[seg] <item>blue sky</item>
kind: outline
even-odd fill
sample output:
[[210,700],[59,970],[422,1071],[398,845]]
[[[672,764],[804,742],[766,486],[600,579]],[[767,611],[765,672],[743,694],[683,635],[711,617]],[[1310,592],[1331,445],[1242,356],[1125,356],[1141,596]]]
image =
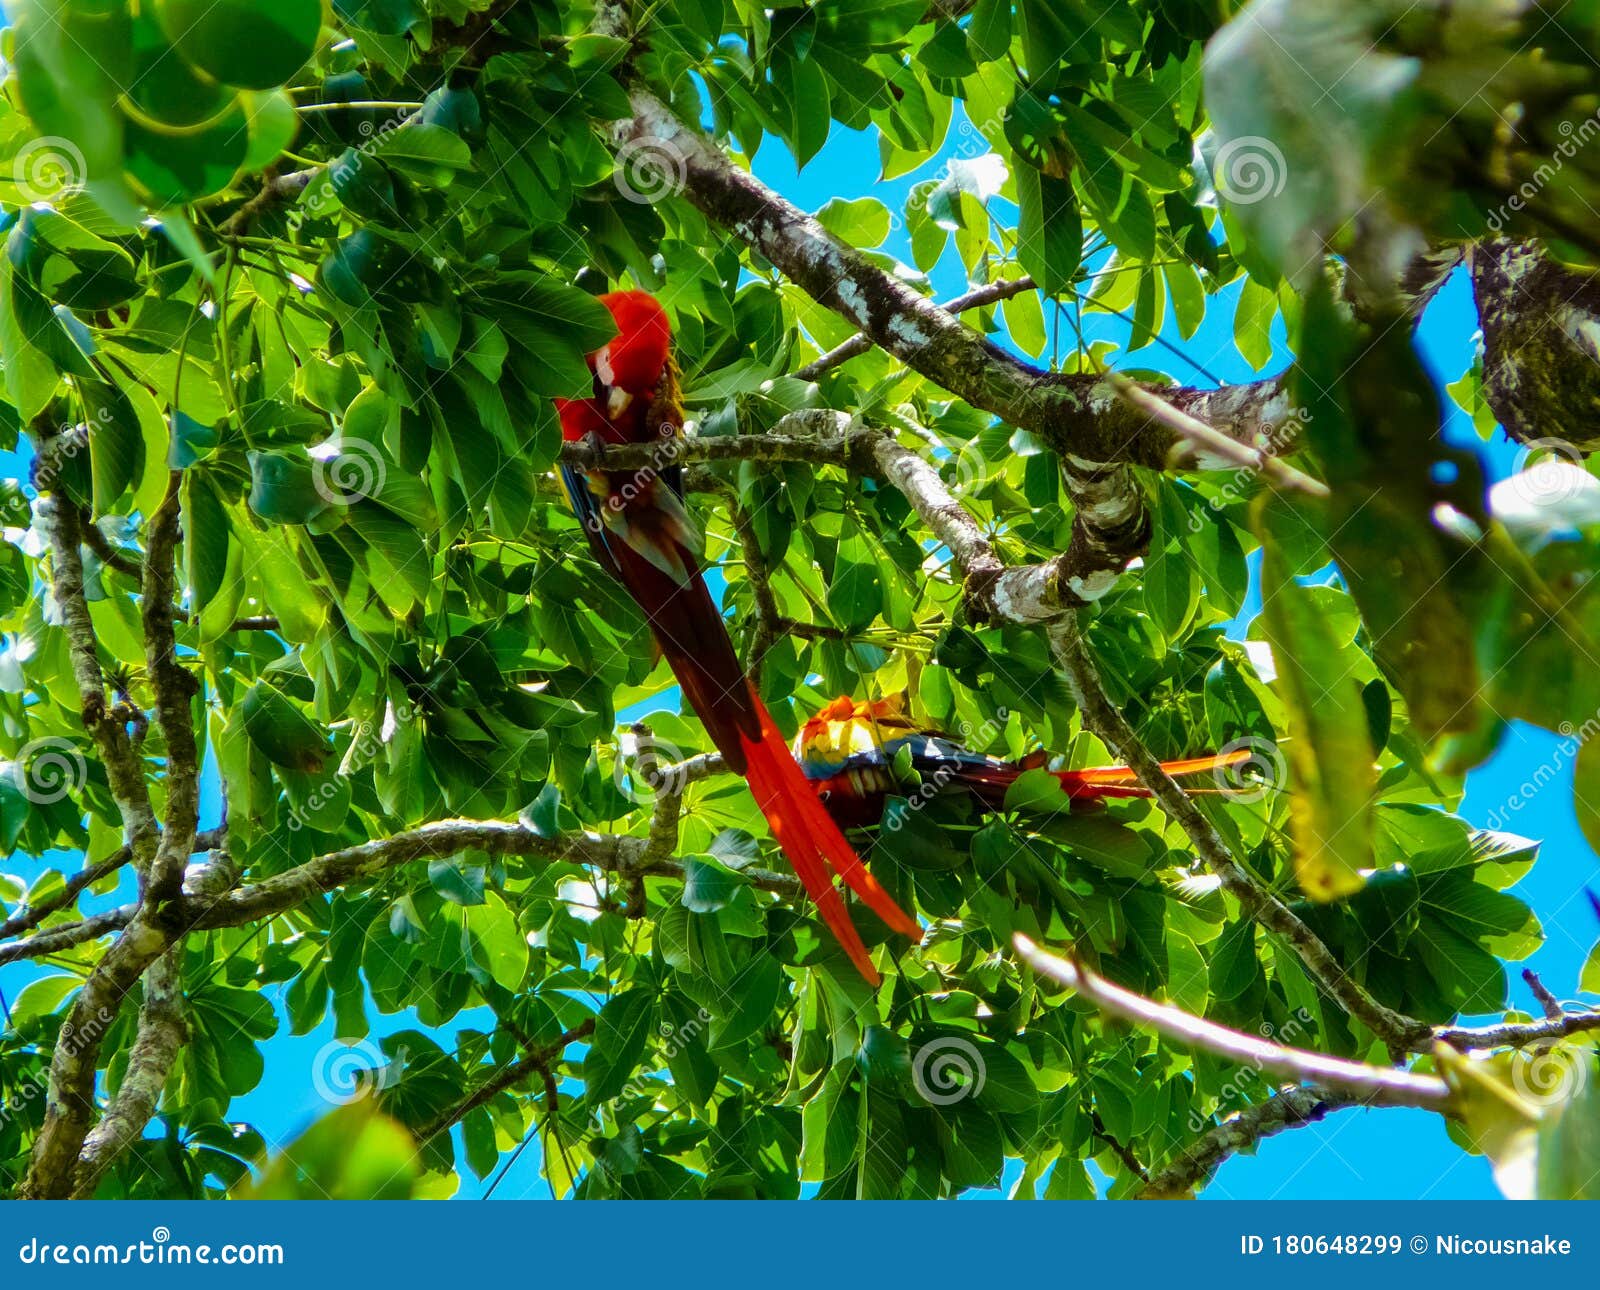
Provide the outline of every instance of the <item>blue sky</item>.
[[[1256,1155],[1228,1161],[1206,1194],[1210,1198],[1382,1198],[1472,1199],[1498,1196],[1483,1160],[1466,1156],[1446,1136],[1441,1120],[1424,1112],[1347,1111],[1264,1143]],[[1571,802],[1571,759],[1557,756],[1558,738],[1544,732],[1518,726],[1492,760],[1471,775],[1463,815],[1483,826],[1537,764],[1561,763],[1563,771],[1507,828],[1546,840],[1540,861],[1516,890],[1542,918],[1548,940],[1531,962],[1558,995],[1568,995],[1599,929],[1582,895],[1585,884],[1600,886],[1600,870],[1577,828]],[[806,209],[815,210],[832,197],[876,196],[898,213],[913,183],[940,174],[945,157],[890,183],[874,183],[879,170],[876,137],[835,126],[828,144],[801,174],[781,146],[769,140],[756,159],[755,173]],[[280,1035],[268,1043],[267,1075],[257,1090],[233,1103],[232,1116],[251,1121],[272,1140],[286,1140],[328,1108],[315,1082],[326,1079],[336,1054],[330,1020],[307,1036]],[[1420,333],[1424,354],[1440,384],[1457,379],[1471,362],[1477,321],[1468,285],[1459,271],[1427,312]],[[1169,319],[1163,335],[1194,361],[1226,382],[1260,376],[1237,354],[1232,341],[1233,294],[1215,299],[1197,335],[1183,342]],[[506,1199],[547,1196],[534,1146],[507,1172],[494,1194]],[[1481,445],[1465,416],[1451,406],[1449,431],[1453,439],[1480,447],[1497,479],[1510,471],[1518,454],[1500,435],[1496,444]],[[1188,384],[1204,380],[1168,350],[1152,345],[1132,355],[1113,354],[1112,365],[1162,368]],[[953,247],[932,274],[937,296],[957,295],[967,284]],[[41,970],[20,963],[0,970],[0,987],[10,999]],[[488,1028],[493,1020],[482,1010],[463,1014],[437,1038],[449,1050],[460,1027]],[[1091,317],[1084,323],[1091,338],[1121,339],[1128,329],[1116,318]],[[414,1016],[373,1017],[377,1036],[418,1026]],[[45,865],[19,856],[6,863],[6,869],[31,879]],[[909,246],[903,230],[894,232],[886,249],[910,261]],[[13,454],[0,454],[0,475],[21,474],[23,465]],[[1265,371],[1277,371],[1288,362],[1279,324],[1278,351]],[[484,1185],[465,1175],[459,1195],[482,1196]],[[215,822],[216,793],[210,784],[202,823]],[[1512,1002],[1532,1003],[1513,971]],[[77,859],[58,855],[49,862],[70,869]],[[969,138],[953,130],[952,141]]]

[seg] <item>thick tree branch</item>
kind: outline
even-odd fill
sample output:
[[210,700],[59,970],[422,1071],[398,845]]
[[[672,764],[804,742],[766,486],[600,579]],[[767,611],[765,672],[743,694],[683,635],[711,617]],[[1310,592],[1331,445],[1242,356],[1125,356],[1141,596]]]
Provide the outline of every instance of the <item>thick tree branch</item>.
[[178,1053],[188,1038],[188,1027],[184,1017],[180,946],[169,950],[149,966],[144,977],[144,997],[140,1011],[136,1038],[122,1080],[104,1114],[84,1140],[73,1190],[74,1199],[91,1197],[104,1173],[119,1156],[143,1136],[144,1130],[154,1113]]
[[127,733],[128,715],[108,705],[96,634],[86,601],[80,549],[82,526],[77,506],[58,492],[41,499],[36,510],[50,541],[52,593],[65,628],[73,676],[79,695],[82,721],[99,751],[136,865],[147,866],[158,844],[158,831],[140,758]]
[[[1127,461],[1163,470],[1174,437],[1169,430],[1116,400],[1106,381],[1094,375],[1050,373],[1016,358],[825,231],[817,221],[733,163],[711,140],[679,120],[661,100],[641,88],[629,97],[635,115],[616,124],[617,143],[641,142],[681,163],[685,197],[714,222],[732,231],[820,304],[853,323],[868,338],[920,374],[973,405],[1047,438],[1058,450],[1098,463]],[[1291,411],[1276,378],[1215,391],[1165,392],[1172,403],[1221,432],[1249,442]]]
[[63,1199],[70,1195],[75,1183],[78,1158],[95,1115],[94,1095],[99,1052],[106,1032],[124,1001],[149,966],[168,948],[171,938],[167,932],[150,924],[141,908],[103,956],[74,999],[52,1059],[45,1119],[33,1145],[28,1172],[18,1192],[25,1199]]
[[200,763],[191,702],[198,688],[194,677],[177,662],[173,612],[176,550],[180,535],[180,509],[181,471],[172,471],[164,499],[151,519],[143,570],[141,613],[148,676],[156,699],[156,719],[166,746],[166,803],[161,840],[148,877],[147,900],[157,907],[179,895],[185,866],[193,851],[198,824]]
[[1442,1079],[1388,1067],[1374,1066],[1304,1050],[1286,1047],[1211,1022],[1119,987],[1075,963],[1049,954],[1019,933],[1013,938],[1018,953],[1033,970],[1076,991],[1079,996],[1109,1014],[1146,1027],[1176,1042],[1252,1068],[1282,1080],[1316,1084],[1368,1105],[1405,1106],[1447,1113],[1451,1103],[1451,1091]]
[[1085,727],[1098,735],[1117,756],[1130,765],[1164,811],[1184,829],[1201,860],[1248,915],[1291,945],[1320,987],[1350,1015],[1364,1024],[1395,1053],[1427,1050],[1432,1041],[1432,1028],[1382,1005],[1344,970],[1319,937],[1295,914],[1235,861],[1220,835],[1190,799],[1147,750],[1108,696],[1076,622],[1066,617],[1049,629],[1052,648],[1080,707]]
[[1486,402],[1508,434],[1522,443],[1546,441],[1585,453],[1600,449],[1600,274],[1564,265],[1546,254],[1537,243],[1500,239],[1473,245],[1468,254],[1483,336],[1483,391]]
[[[652,838],[596,833],[542,835],[517,822],[441,820],[405,832],[323,855],[282,874],[218,894],[189,895],[169,905],[165,921],[182,932],[239,926],[275,916],[353,881],[374,876],[413,861],[448,856],[470,848],[494,855],[532,857],[599,868],[615,874],[682,878],[683,863],[652,844]],[[0,964],[51,954],[133,925],[140,907],[131,903],[0,948]],[[804,888],[794,876],[748,866],[740,870],[741,878],[754,888],[789,898],[801,896]],[[681,764],[705,763],[707,774],[722,770],[720,757],[713,754]],[[659,843],[667,826],[664,819],[655,840]]]
[[[880,346],[914,370],[972,405],[1046,438],[1061,456],[1075,509],[1072,547],[1055,566],[1017,588],[1013,602],[1026,618],[1037,619],[1106,593],[1130,560],[1144,551],[1151,527],[1130,464],[1168,469],[1175,437],[1170,427],[1116,396],[1109,380],[1090,374],[1066,374],[1044,371],[1010,354],[824,230],[819,223],[733,163],[715,143],[682,122],[652,93],[637,88],[629,98],[635,114],[614,127],[618,145],[643,144],[653,154],[671,156],[688,200],[715,222],[729,229],[816,300],[856,326],[861,336],[841,347],[846,358],[868,343]],[[1165,402],[1222,436],[1268,452],[1282,452],[1292,436],[1281,427],[1298,423],[1279,377],[1217,390],[1162,390]],[[841,351],[833,351],[801,374],[825,371]]]
[[[143,972],[169,946],[169,934],[150,924],[142,906],[88,977],[75,998],[52,1056],[45,1119],[35,1142],[20,1194],[32,1198],[61,1198],[71,1193],[79,1150],[94,1119],[98,1057],[106,1028]],[[80,548],[82,525],[76,505],[57,492],[43,499],[39,509],[51,546],[52,590],[65,627],[84,723],[95,739],[123,824],[135,866],[143,876],[158,850],[160,839],[139,754],[130,740],[127,724],[131,716],[107,705],[95,631],[85,598]],[[51,443],[41,443],[41,459],[49,466]]]

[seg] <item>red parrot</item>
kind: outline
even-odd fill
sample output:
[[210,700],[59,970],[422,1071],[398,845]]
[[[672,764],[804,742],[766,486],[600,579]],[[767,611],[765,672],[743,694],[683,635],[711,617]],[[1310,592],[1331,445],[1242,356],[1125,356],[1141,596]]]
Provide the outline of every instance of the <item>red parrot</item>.
[[610,445],[662,442],[659,466],[634,470],[562,470],[567,492],[600,564],[620,581],[645,614],[663,656],[729,768],[744,776],[774,835],[826,923],[863,976],[874,985],[881,981],[828,870],[838,875],[891,929],[918,940],[922,931],[866,869],[804,775],[745,674],[698,565],[699,534],[685,508],[670,446],[681,435],[681,415],[668,318],[659,302],[646,291],[618,291],[599,297],[615,319],[619,334],[588,358],[594,393],[587,399],[556,400],[565,441]]
[[[895,789],[894,761],[902,750],[909,752],[910,764],[925,784],[963,789],[987,810],[1000,809],[1009,786],[1026,770],[1043,768],[1047,757],[1042,751],[1018,761],[1005,761],[975,753],[943,735],[920,726],[907,715],[901,695],[886,700],[858,703],[846,696],[834,700],[806,722],[795,742],[795,752],[804,773],[814,782],[830,814],[845,828],[877,823],[887,795]],[[1146,797],[1151,795],[1127,766],[1051,771],[1073,802],[1099,802],[1107,798]],[[1167,773],[1177,776],[1213,771],[1245,761],[1251,756],[1249,748],[1234,752],[1161,763]]]

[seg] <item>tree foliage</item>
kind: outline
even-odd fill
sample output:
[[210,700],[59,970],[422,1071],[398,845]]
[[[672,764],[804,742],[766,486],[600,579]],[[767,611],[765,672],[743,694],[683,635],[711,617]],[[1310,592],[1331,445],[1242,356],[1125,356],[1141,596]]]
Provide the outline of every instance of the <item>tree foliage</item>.
[[[1135,994],[1287,1046],[1442,1080],[1462,1146],[1493,1155],[1510,1189],[1592,1190],[1581,1118],[1595,1013],[1516,1013],[1506,970],[1541,944],[1540,920],[1514,891],[1538,844],[1460,819],[1464,779],[1517,719],[1567,735],[1589,840],[1596,824],[1600,517],[1575,428],[1511,423],[1504,390],[1591,417],[1592,377],[1494,348],[1451,391],[1489,434],[1497,416],[1547,458],[1488,496],[1477,455],[1450,446],[1408,323],[1457,258],[1539,264],[1582,301],[1597,191],[1593,73],[1600,35],[1589,7],[1194,0],[685,0],[617,7],[564,0],[9,0],[0,142],[0,441],[26,465],[0,488],[0,855],[0,964],[34,959],[0,1036],[0,1188],[41,1196],[446,1195],[532,1136],[558,1196],[940,1197],[997,1184],[1009,1158],[1024,1196],[1115,1195],[1197,1189],[1225,1154],[1362,1095],[1278,1078],[1148,1027],[1130,1029],[1012,952],[1018,933]],[[692,436],[683,456],[730,628],[787,730],[833,696],[911,693],[917,714],[997,757],[1047,748],[1074,766],[1251,748],[1247,777],[1080,812],[1030,776],[994,815],[906,782],[863,854],[927,933],[909,948],[858,911],[887,979],[869,991],[802,901],[741,780],[719,773],[637,610],[594,562],[552,472],[564,452],[551,400],[588,390],[585,356],[612,334],[595,290],[626,280],[668,304]],[[310,1129],[291,1169],[229,1107],[259,1084],[280,1035],[344,1040],[375,1100]],[[886,180],[934,167],[893,210],[852,177],[807,221],[742,169],[770,135],[803,168],[837,128],[874,130]],[[1174,347],[1221,309],[1254,370],[1288,346],[1287,370],[1222,390],[1185,387]],[[952,318],[917,303],[954,265],[980,295]],[[1120,345],[1083,336],[1095,319],[1122,322]],[[1510,1027],[1486,1038],[1457,1023],[1487,1013]]]

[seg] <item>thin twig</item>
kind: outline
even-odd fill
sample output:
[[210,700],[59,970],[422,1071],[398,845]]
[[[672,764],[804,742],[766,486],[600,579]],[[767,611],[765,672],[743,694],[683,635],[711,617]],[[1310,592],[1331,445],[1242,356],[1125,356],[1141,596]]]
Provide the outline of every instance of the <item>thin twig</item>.
[[564,1033],[557,1039],[544,1047],[529,1053],[522,1058],[497,1072],[466,1097],[415,1131],[414,1136],[418,1144],[424,1144],[454,1126],[472,1111],[486,1104],[503,1091],[513,1087],[536,1074],[544,1074],[559,1059],[570,1044],[591,1037],[597,1021],[590,1017]]
[[[1025,275],[1018,278],[981,285],[947,301],[941,307],[947,312],[956,314],[994,304],[1037,289],[1037,283],[1030,277]],[[793,375],[802,380],[813,381],[839,365],[870,350],[874,342],[863,332],[858,332],[844,342],[797,370]]]
[[1327,486],[1262,450],[1221,433],[1171,404],[1157,394],[1114,371],[1108,375],[1117,397],[1166,427],[1200,451],[1229,464],[1260,474],[1272,485],[1325,499],[1331,495]]

